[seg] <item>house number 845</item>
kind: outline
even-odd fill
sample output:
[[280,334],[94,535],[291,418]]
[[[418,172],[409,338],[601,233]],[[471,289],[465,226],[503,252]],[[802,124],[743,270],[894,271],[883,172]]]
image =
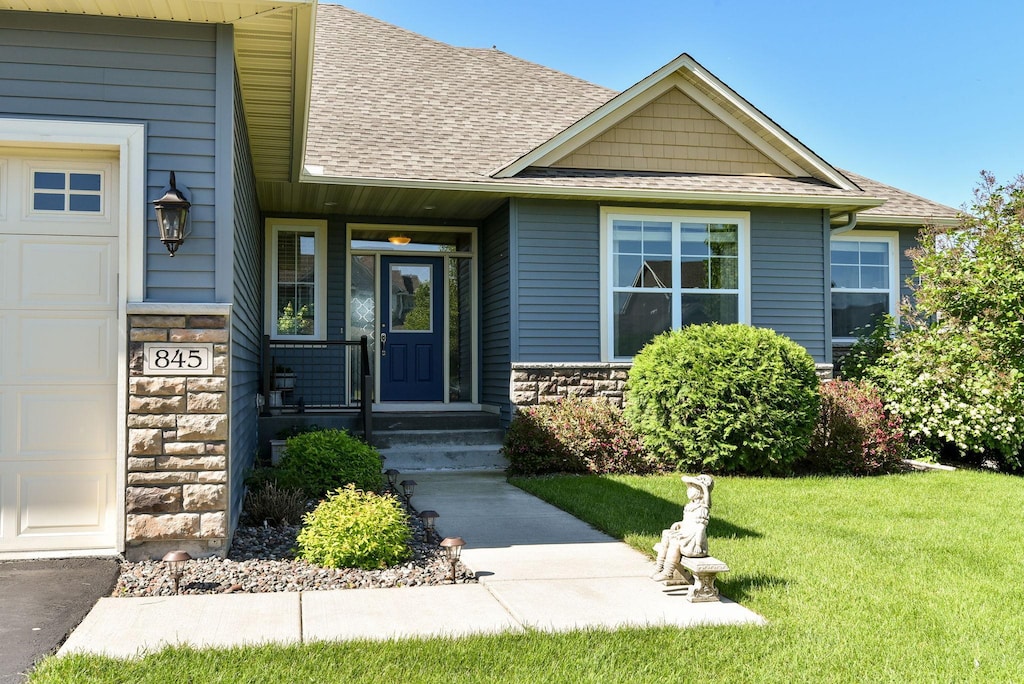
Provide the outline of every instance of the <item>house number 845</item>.
[[213,375],[213,344],[147,343],[144,346],[144,375]]

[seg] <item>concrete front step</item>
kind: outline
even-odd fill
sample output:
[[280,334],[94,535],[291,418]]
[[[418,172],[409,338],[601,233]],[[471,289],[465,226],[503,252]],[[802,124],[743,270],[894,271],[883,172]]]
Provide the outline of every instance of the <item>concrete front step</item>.
[[393,412],[375,411],[373,417],[374,433],[382,433],[390,431],[416,431],[420,430],[443,431],[458,431],[476,429],[500,429],[500,417],[495,413],[480,411]]
[[500,452],[500,445],[491,444],[483,445],[448,445],[380,448],[379,450],[385,458],[384,469],[395,468],[402,473],[413,472],[465,470],[503,470],[508,467],[509,463]]
[[375,446],[381,449],[404,447],[443,446],[447,445],[454,447],[465,446],[496,445],[499,449],[505,434],[500,428],[486,429],[435,430],[380,430],[375,435]]

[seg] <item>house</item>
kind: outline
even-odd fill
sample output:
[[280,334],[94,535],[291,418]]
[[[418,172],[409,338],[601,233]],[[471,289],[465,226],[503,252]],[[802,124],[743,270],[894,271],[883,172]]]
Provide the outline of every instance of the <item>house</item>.
[[[454,48],[338,6],[303,0],[131,0],[0,0],[0,558],[119,553],[155,557],[172,548],[223,554],[239,516],[243,477],[256,452],[260,412],[348,409],[373,394],[373,409],[495,411],[506,422],[513,407],[565,393],[596,393],[618,398],[630,357],[656,332],[698,321],[739,321],[772,328],[803,344],[827,373],[834,351],[876,312],[893,310],[912,267],[904,255],[921,224],[954,221],[954,210],[834,167],[685,53],[620,94],[495,50]],[[173,186],[189,204],[188,233],[171,257],[162,241],[153,204]]]

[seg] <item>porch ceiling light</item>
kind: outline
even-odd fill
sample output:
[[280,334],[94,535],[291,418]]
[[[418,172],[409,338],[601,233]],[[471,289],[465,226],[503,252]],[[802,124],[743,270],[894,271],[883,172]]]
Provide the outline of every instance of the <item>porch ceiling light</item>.
[[168,552],[161,560],[166,564],[173,581],[175,594],[179,593],[179,585],[180,579],[184,571],[185,565],[193,558],[186,551],[180,550]]
[[408,245],[411,241],[411,237],[404,235],[393,235],[388,237],[389,242],[395,245]]
[[163,196],[153,202],[160,233],[160,238],[168,250],[171,257],[173,257],[178,248],[185,240],[188,214],[191,204],[176,187],[175,173],[171,170],[169,180],[169,189]]
[[451,566],[451,577],[453,585],[456,581],[456,564],[458,563],[462,549],[465,544],[464,538],[459,537],[450,537],[440,541],[440,546],[445,552],[447,558]]
[[403,493],[406,499],[409,500],[413,494],[417,483],[415,480],[404,480],[400,483],[403,489]]

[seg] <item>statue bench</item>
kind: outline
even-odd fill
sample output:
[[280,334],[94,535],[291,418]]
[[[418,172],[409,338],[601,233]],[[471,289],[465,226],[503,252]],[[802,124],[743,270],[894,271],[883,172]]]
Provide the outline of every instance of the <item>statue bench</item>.
[[[710,556],[693,558],[684,556],[680,558],[677,564],[673,569],[672,577],[663,583],[667,586],[689,585],[691,587],[686,598],[691,602],[715,602],[720,600],[718,590],[715,584],[718,573],[730,571],[728,567],[723,561]],[[660,552],[661,543],[654,545],[655,552]]]

